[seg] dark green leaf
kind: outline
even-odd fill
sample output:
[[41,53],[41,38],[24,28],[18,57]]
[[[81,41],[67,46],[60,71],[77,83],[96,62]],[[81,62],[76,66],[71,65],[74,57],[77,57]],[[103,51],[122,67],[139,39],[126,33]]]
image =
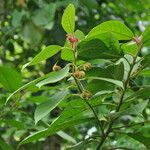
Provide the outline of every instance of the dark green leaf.
[[116,55],[121,53],[121,51],[118,39],[114,36],[115,35],[109,32],[105,32],[105,33],[98,34],[94,36],[90,37],[88,37],[83,41],[89,41],[93,39],[99,39],[100,40],[108,47],[112,54]]
[[20,91],[24,90],[26,88],[36,84],[38,82],[48,77],[50,77],[48,76],[52,73],[48,73],[48,74],[42,76],[24,85],[19,88],[15,91],[7,98],[6,103],[10,100],[11,97]]
[[137,115],[141,116],[141,115],[143,111],[147,105],[149,101],[150,100],[144,100],[144,101],[139,103],[135,105],[133,105],[129,108],[128,108],[125,110],[109,115],[112,116],[113,118],[117,118],[125,115]]
[[12,146],[8,144],[1,139],[3,138],[0,138],[0,146],[1,150],[14,150],[13,147],[10,147]]
[[150,36],[149,38],[150,32],[150,26],[149,24],[145,30],[142,35],[143,39],[142,39],[144,46],[150,46]]
[[108,78],[96,77],[89,77],[89,79],[100,80],[102,80],[116,85],[122,88],[123,90],[124,88],[124,86],[122,81],[112,79]]
[[136,140],[140,142],[146,146],[148,150],[150,149],[150,137],[146,137],[144,136],[140,133],[128,133],[127,135]]
[[[94,121],[96,119],[90,117],[89,114],[85,115],[84,112],[85,111],[89,110],[89,108],[85,102],[80,98],[76,98],[68,103],[66,108],[58,118],[51,124],[49,128],[42,131],[37,132],[29,136],[23,140],[20,144],[24,144],[29,143],[33,141],[35,141],[44,137],[46,137],[55,133],[66,128],[74,126],[78,124],[80,124],[89,121],[89,119]],[[102,99],[106,96],[105,95],[103,96],[96,96],[92,98],[89,102],[94,108],[102,103]]]
[[106,46],[105,43],[98,39],[91,39],[93,40],[85,41],[81,42],[79,45],[79,50],[78,48],[79,54],[79,58],[85,60],[100,59],[105,59],[103,58],[109,59],[118,58],[121,56],[117,53],[113,53],[115,52],[113,51]]
[[145,87],[147,88],[140,89],[139,91],[135,92],[130,96],[126,99],[129,99],[136,98],[149,99],[150,97],[150,87]]
[[2,65],[4,66],[0,66],[0,82],[3,86],[4,87],[11,92],[12,92],[17,89],[22,85],[22,78],[21,74],[20,74],[13,68],[6,65]]
[[46,101],[41,104],[36,108],[34,116],[35,122],[36,123],[44,117],[52,110],[65,98],[68,93],[68,90],[63,90],[65,91],[61,91],[57,93],[53,96],[47,101]]

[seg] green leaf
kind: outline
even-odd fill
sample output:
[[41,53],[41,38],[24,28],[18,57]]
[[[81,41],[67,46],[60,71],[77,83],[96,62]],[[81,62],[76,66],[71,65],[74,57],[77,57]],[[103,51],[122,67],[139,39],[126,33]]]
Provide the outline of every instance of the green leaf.
[[144,100],[144,101],[132,106],[129,108],[128,108],[125,110],[109,115],[114,118],[117,118],[121,116],[128,115],[137,115],[141,116],[141,115],[143,111],[147,105],[149,101],[150,100]]
[[89,77],[89,79],[100,80],[108,82],[116,85],[122,88],[123,90],[124,88],[123,82],[120,82],[122,81],[112,79],[99,77]]
[[118,39],[114,36],[115,35],[109,32],[105,32],[105,33],[98,34],[94,36],[90,37],[88,37],[83,41],[88,41],[94,39],[98,39],[102,41],[102,43],[103,41],[105,45],[111,50],[112,50],[112,53],[114,50],[114,55],[116,53],[120,53],[121,50],[120,47]]
[[50,73],[48,78],[43,80],[44,81],[41,81],[35,85],[39,87],[40,87],[44,85],[57,82],[68,76],[69,72],[69,67],[67,64],[67,66],[60,70],[56,72],[52,72]]
[[136,43],[132,41],[124,44],[122,44],[121,48],[122,48],[124,53],[127,54],[129,54],[135,56],[136,55],[138,51],[138,47]]
[[141,76],[146,77],[150,77],[150,70],[148,69],[144,70],[143,70],[138,74]]
[[5,65],[1,66],[0,67],[0,82],[3,86],[5,88],[11,92],[12,92],[17,89],[21,86],[22,86],[22,78],[21,74],[20,74],[13,68],[9,66]]
[[149,24],[145,30],[142,35],[143,39],[142,39],[144,47],[145,46],[150,46],[150,35],[149,37],[150,33],[150,26]]
[[62,49],[61,54],[61,58],[64,60],[69,61],[73,61],[74,59],[74,53],[72,49],[70,48],[65,47],[63,48]]
[[109,32],[113,33],[118,40],[129,40],[133,38],[134,34],[132,32],[126,25],[119,21],[115,20],[109,20],[111,21],[107,21],[95,27],[89,32],[88,37],[91,37],[102,33]]
[[75,29],[75,9],[73,4],[69,4],[65,10],[62,17],[62,23],[61,21],[63,29],[68,33],[73,33]]
[[[57,119],[52,122],[48,129],[43,130],[32,134],[23,140],[20,144],[24,144],[29,143],[33,141],[35,141],[44,137],[46,137],[50,135],[54,134],[59,131],[76,125],[79,124],[86,122],[90,120],[90,121],[95,120],[94,118],[89,116],[89,114],[86,114],[85,116],[85,111],[90,111],[90,110],[86,103],[80,98],[74,98],[73,100],[68,103],[66,108]],[[91,106],[95,107],[101,104],[106,95],[102,95],[98,96],[94,96],[89,102],[91,105]]]
[[85,37],[84,33],[81,31],[80,30],[76,30],[74,34],[75,34],[75,37],[81,40],[83,40]]
[[150,137],[146,137],[141,134],[143,133],[128,133],[127,135],[136,140],[145,145],[148,150],[150,149]]
[[150,87],[146,87],[146,88],[141,89],[138,91],[133,93],[131,96],[127,97],[127,99],[137,98],[148,99],[150,98]]
[[150,60],[150,54],[148,54],[143,57],[144,58],[142,62],[142,65],[145,67],[150,67],[150,62],[149,64]]
[[116,64],[110,65],[104,68],[98,67],[93,67],[87,71],[86,72],[86,76],[87,78],[91,76],[94,77],[110,78],[113,79],[122,81],[124,74],[124,67],[123,63],[118,63],[120,64]]
[[7,99],[6,102],[7,104],[8,102],[11,98],[11,97],[20,91],[24,90],[26,88],[36,84],[38,82],[48,77],[50,77],[48,76],[52,73],[48,73],[48,74],[42,76],[24,85],[19,88],[11,94],[10,95]]
[[1,150],[14,150],[13,147],[10,146],[10,145],[5,142],[4,142],[2,138],[0,138],[0,146]]
[[22,122],[12,119],[3,119],[5,120],[0,120],[0,123],[2,121],[4,123],[12,127],[14,127],[18,129],[24,129],[25,128],[25,124]]
[[28,63],[23,66],[23,69],[28,66],[34,65],[38,63],[51,57],[58,53],[61,49],[61,46],[56,45],[53,45],[49,46],[44,49],[32,59],[32,61]]
[[84,41],[79,44],[79,48],[78,50],[79,54],[79,58],[85,60],[98,59],[102,59],[106,58],[107,59],[120,58],[120,54],[117,53],[113,51],[106,46],[104,42],[98,39],[91,39],[93,40],[85,41]]
[[68,121],[67,120],[64,122],[58,125],[57,128],[52,126],[52,125],[48,128],[38,132],[34,133],[27,137],[23,140],[21,141],[19,145],[20,145],[28,143],[35,141],[44,137],[46,137],[55,133],[60,130],[62,130],[68,127],[78,125],[76,124],[80,124],[84,122],[88,122],[90,120],[88,119],[93,120],[93,118],[83,118],[85,119],[81,118],[82,119],[78,118],[80,119],[72,119]]
[[39,105],[38,106],[35,111],[34,117],[35,121],[35,123],[36,123],[44,117],[51,111],[65,98],[68,93],[68,90],[63,90],[65,91],[61,91],[57,93],[53,96],[47,101],[46,101]]
[[98,9],[99,6],[97,0],[91,0],[93,1],[89,0],[81,0],[81,2],[83,5],[84,6],[85,6],[90,9]]

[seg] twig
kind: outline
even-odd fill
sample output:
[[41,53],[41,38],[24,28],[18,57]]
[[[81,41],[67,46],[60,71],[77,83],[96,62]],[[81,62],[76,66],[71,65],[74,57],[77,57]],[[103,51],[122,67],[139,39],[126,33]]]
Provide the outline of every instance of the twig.
[[[104,132],[102,124],[98,117],[96,112],[89,102],[85,99],[83,99],[84,101],[89,107],[93,113],[98,123],[98,124],[100,127],[102,134],[102,136],[104,136]],[[81,83],[81,82],[73,76],[73,77],[78,88],[80,93],[81,93],[85,90],[83,88],[82,90]]]
[[[130,78],[131,74],[135,64],[136,64],[136,60],[138,56],[139,52],[140,54],[142,44],[141,44],[137,46],[139,46],[139,47],[138,51],[134,58],[133,57],[133,61],[131,65],[130,64],[130,69],[128,73],[126,81],[124,83],[124,91],[123,89],[122,93],[120,97],[120,100],[118,106],[119,107],[117,107],[115,112],[118,112],[119,111],[124,99],[124,96],[126,92],[127,88]],[[109,126],[105,134],[104,135],[104,136],[99,144],[96,149],[96,150],[100,150],[102,147],[105,141],[109,135],[112,130],[113,123],[115,122],[115,118],[114,120],[111,120],[109,124]]]

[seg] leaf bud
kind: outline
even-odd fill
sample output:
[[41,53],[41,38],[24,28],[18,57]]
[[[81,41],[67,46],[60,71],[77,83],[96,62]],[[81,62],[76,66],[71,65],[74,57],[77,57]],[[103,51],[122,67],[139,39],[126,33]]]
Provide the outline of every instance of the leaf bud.
[[73,74],[76,78],[81,79],[85,77],[85,72],[83,71],[78,70],[73,73]]

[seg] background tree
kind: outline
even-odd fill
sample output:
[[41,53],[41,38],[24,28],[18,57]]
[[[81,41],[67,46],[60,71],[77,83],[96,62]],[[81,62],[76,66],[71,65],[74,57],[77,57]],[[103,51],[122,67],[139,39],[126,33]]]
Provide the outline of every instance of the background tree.
[[[66,38],[66,34],[62,28],[61,24],[61,20],[64,9],[69,3],[73,3],[76,8],[76,29],[80,29],[85,35],[95,26],[105,21],[114,19],[124,22],[136,35],[140,35],[149,23],[149,14],[150,0],[143,0],[135,1],[129,0],[99,0],[71,0],[54,1],[46,0],[8,0],[0,2],[0,57],[1,55],[0,64],[0,111],[0,137],[1,135],[0,146],[3,149],[12,149],[17,147],[18,143],[28,135],[34,131],[39,131],[44,129],[58,116],[59,116],[66,104],[65,102],[51,111],[45,118],[36,125],[34,121],[34,114],[36,107],[46,101],[49,101],[51,96],[59,89],[63,89],[67,87],[67,84],[53,83],[48,86],[44,86],[40,89],[33,84],[15,95],[11,101],[5,105],[6,100],[9,95],[23,85],[51,71],[55,63],[59,65],[63,68],[67,62],[62,60],[59,53],[42,63],[34,66],[30,66],[21,71],[22,66],[31,60],[37,54],[48,45],[59,45],[63,46]],[[35,145],[40,149],[60,149],[60,147],[65,148],[76,143],[78,141],[82,141],[77,149],[81,149],[85,146],[94,150],[96,145],[91,142],[94,139],[84,140],[84,139],[89,137],[91,130],[94,131],[98,127],[91,121],[77,126],[73,126],[63,132],[58,132],[56,136],[50,136],[47,138],[21,146],[20,149],[34,149]],[[132,123],[138,122],[147,122],[149,113],[149,104],[143,112],[144,120],[139,116],[126,115],[120,118],[120,122],[117,122],[116,133],[125,132],[120,129],[124,126],[131,126],[130,130],[135,131],[141,128],[145,137],[144,141],[148,140],[149,134],[149,125],[147,124],[142,127],[140,123],[139,126],[132,126]],[[142,87],[146,87],[148,88],[144,91],[140,91],[136,93],[138,99],[149,99],[149,68],[141,72],[137,79],[133,78],[129,82],[131,89],[136,92]],[[116,141],[116,135],[112,134],[110,140],[106,142],[106,146],[113,148],[113,146],[119,146],[127,147],[131,149],[144,149],[145,147],[138,142],[130,138],[123,134],[120,134],[118,140]],[[114,71],[113,67],[109,67],[110,62],[106,60],[100,59],[101,60],[89,62],[94,66],[98,64],[102,71],[98,76],[106,75]],[[103,86],[99,86],[98,84],[102,84],[102,81],[89,84],[90,91],[95,94],[98,89],[102,88],[102,90],[110,90],[114,87],[110,84],[103,82]],[[147,56],[142,63],[142,65],[149,67],[149,44],[145,44],[138,56]],[[102,120],[109,119],[106,115],[112,106],[108,109],[106,105],[102,105],[95,110],[101,115],[99,116]],[[123,48],[126,52],[130,51],[129,47],[128,48],[125,44]],[[71,92],[75,94],[77,93],[77,88],[72,88]],[[106,100],[110,102],[112,97],[107,96]],[[127,42],[121,39],[121,44]],[[113,76],[118,79],[117,73]],[[117,99],[118,95],[112,95]],[[136,50],[132,46],[131,50]],[[89,76],[93,73],[89,71]],[[97,131],[93,136],[97,136]],[[134,139],[138,138],[138,133]],[[120,71],[120,66],[117,66]],[[129,107],[128,105],[123,107]],[[112,62],[115,63],[114,59]]]

